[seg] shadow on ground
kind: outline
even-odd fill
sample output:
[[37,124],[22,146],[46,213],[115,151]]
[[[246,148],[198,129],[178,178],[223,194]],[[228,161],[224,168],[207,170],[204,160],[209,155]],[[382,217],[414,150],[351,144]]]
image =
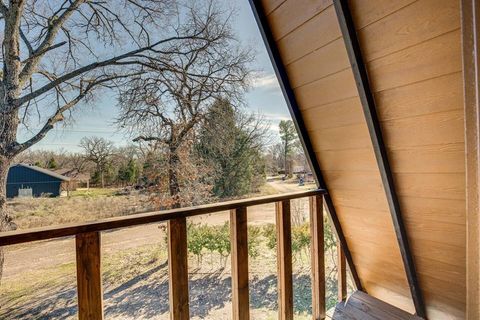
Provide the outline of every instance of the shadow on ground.
[[[105,318],[130,319],[168,318],[169,307],[168,294],[168,263],[163,263],[138,276],[132,278],[118,286],[106,285],[104,289],[104,302]],[[22,302],[22,297],[16,297],[9,300],[3,299],[2,304],[8,307],[0,311],[0,319],[63,319],[75,317],[77,312],[76,301],[76,290],[72,282],[67,286],[59,286],[46,290],[41,290],[35,293],[35,301]],[[191,317],[206,318],[211,311],[225,308],[227,304],[231,304],[231,278],[220,270],[216,272],[204,274],[192,273],[190,277],[190,309]],[[250,283],[251,308],[273,310],[277,310],[277,280],[275,275],[268,275],[264,276],[252,276]],[[295,301],[295,311],[299,313],[310,313],[311,297],[310,277],[306,275],[295,275],[294,279]]]

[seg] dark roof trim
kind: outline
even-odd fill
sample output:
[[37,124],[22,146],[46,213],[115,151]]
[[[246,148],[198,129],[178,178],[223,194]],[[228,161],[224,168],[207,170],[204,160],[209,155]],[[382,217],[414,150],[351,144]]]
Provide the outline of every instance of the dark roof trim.
[[37,166],[26,164],[18,163],[20,164],[15,164],[11,167],[15,166],[19,166],[31,169],[32,170],[45,174],[63,181],[70,181],[70,178],[59,174],[47,169],[42,168]]
[[357,272],[337,215],[325,181],[310,140],[297,102],[286,71],[276,44],[270,29],[265,12],[260,0],[249,0],[254,15],[274,69],[278,80],[297,131],[308,161],[313,172],[318,187],[328,192],[324,196],[325,202],[338,239],[339,240],[350,268],[351,275],[358,290],[364,290]]
[[334,0],[334,4],[340,26],[352,68],[367,124],[376,158],[390,210],[391,215],[403,262],[412,297],[417,315],[423,318],[426,316],[424,302],[417,276],[414,262],[401,212],[399,201],[396,193],[394,180],[390,165],[388,160],[388,156],[382,134],[381,127],[376,110],[374,98],[368,78],[367,70],[362,55],[354,24],[348,4],[348,0]]

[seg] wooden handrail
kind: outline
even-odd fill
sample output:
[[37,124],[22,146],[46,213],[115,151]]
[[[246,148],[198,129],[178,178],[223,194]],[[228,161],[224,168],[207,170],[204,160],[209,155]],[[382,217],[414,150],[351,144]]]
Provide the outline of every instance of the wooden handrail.
[[[186,218],[199,215],[230,210],[232,277],[232,316],[234,320],[249,320],[248,234],[247,221],[247,207],[274,202],[276,207],[278,286],[279,310],[279,320],[293,320],[293,288],[292,269],[291,216],[290,199],[310,197],[310,214],[312,253],[311,257],[312,271],[312,310],[315,319],[325,319],[325,279],[323,219],[323,189],[300,192],[217,203],[193,207],[138,214],[130,216],[106,219],[93,222],[19,231],[0,233],[0,246],[71,236],[76,236],[78,319],[103,320],[103,299],[101,277],[101,231],[157,222],[167,221],[169,275],[170,315],[172,320],[189,320],[187,228]],[[339,285],[342,299],[346,294],[345,261],[344,255],[340,260]]]
[[318,189],[306,191],[268,196],[215,203],[199,206],[160,211],[140,213],[127,216],[117,217],[82,223],[68,224],[51,227],[36,228],[27,230],[10,231],[0,233],[0,246],[4,246],[29,242],[52,239],[80,234],[90,232],[97,232],[146,224],[166,221],[179,218],[184,218],[235,209],[241,207],[246,207],[276,202],[325,194],[325,190]]

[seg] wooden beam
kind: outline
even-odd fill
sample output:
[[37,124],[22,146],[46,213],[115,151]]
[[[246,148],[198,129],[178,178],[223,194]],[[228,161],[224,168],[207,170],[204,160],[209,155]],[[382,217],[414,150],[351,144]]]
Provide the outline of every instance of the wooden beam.
[[338,301],[341,302],[346,300],[347,296],[347,287],[346,266],[346,261],[344,253],[341,246],[339,242],[337,240],[337,293]]
[[232,280],[232,320],[249,320],[249,312],[250,308],[249,303],[249,287],[248,264],[248,239],[247,216],[247,210],[244,206],[230,211],[231,243],[231,260],[232,266],[231,270]]
[[462,18],[462,32],[464,83],[464,102],[466,133],[466,199],[466,214],[467,237],[466,241],[467,251],[466,270],[467,268],[466,285],[467,291],[466,308],[467,320],[480,319],[480,205],[480,188],[479,184],[480,164],[480,127],[479,123],[480,119],[480,52],[480,24],[478,20],[480,16],[480,3],[476,0],[461,0]]
[[309,198],[310,202],[310,220],[311,242],[311,259],[312,281],[312,315],[314,320],[325,319],[326,314],[325,297],[325,263],[324,240],[323,200],[322,196],[314,196]]
[[189,304],[188,281],[188,263],[187,240],[187,231],[186,218],[179,218],[168,221],[168,252],[169,274],[169,288],[170,318],[173,320],[189,320]]
[[366,67],[362,55],[353,20],[349,9],[348,0],[334,0],[334,4],[338,20],[354,75],[372,143],[381,176],[395,231],[412,297],[417,315],[423,318],[426,316],[424,302],[417,275],[413,258],[401,213],[400,206],[396,192],[394,179],[391,170],[378,116],[376,112],[376,108],[373,94],[371,90]]
[[92,232],[90,233],[84,233],[76,235],[76,255],[77,277],[78,314],[79,320],[99,320],[103,319],[103,299],[101,273],[101,257],[100,232]]
[[277,241],[277,254],[278,302],[279,320],[293,320],[293,299],[292,264],[291,231],[291,220],[290,201],[286,200],[276,203],[276,219]]
[[326,192],[324,199],[327,209],[337,237],[340,241],[346,256],[355,285],[358,290],[364,290],[357,272],[340,223],[332,200],[328,193],[328,189],[314,151],[293,90],[290,84],[286,70],[281,58],[275,39],[274,39],[262,4],[260,0],[249,0],[252,10],[264,42],[283,94],[293,121],[295,125],[308,162],[313,172],[314,177],[318,186]]

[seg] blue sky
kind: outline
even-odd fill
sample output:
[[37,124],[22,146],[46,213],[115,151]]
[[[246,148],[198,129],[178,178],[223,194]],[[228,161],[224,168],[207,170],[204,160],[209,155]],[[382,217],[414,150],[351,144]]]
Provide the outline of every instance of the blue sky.
[[[255,75],[252,87],[246,95],[246,106],[252,112],[263,114],[264,118],[269,122],[272,131],[277,131],[279,121],[290,117],[286,104],[280,89],[254,18],[247,0],[239,1],[223,0],[227,6],[235,5],[238,13],[232,23],[241,41],[254,47],[257,53],[254,68],[260,71]],[[74,112],[73,122],[65,125],[59,125],[54,129],[40,142],[31,149],[57,150],[62,149],[73,152],[80,151],[78,144],[83,136],[99,136],[111,140],[119,146],[128,144],[130,139],[123,133],[118,131],[114,123],[117,112],[116,101],[112,94],[105,92],[97,100],[94,105],[79,105]],[[26,132],[21,132],[20,137],[21,141],[31,135]]]

